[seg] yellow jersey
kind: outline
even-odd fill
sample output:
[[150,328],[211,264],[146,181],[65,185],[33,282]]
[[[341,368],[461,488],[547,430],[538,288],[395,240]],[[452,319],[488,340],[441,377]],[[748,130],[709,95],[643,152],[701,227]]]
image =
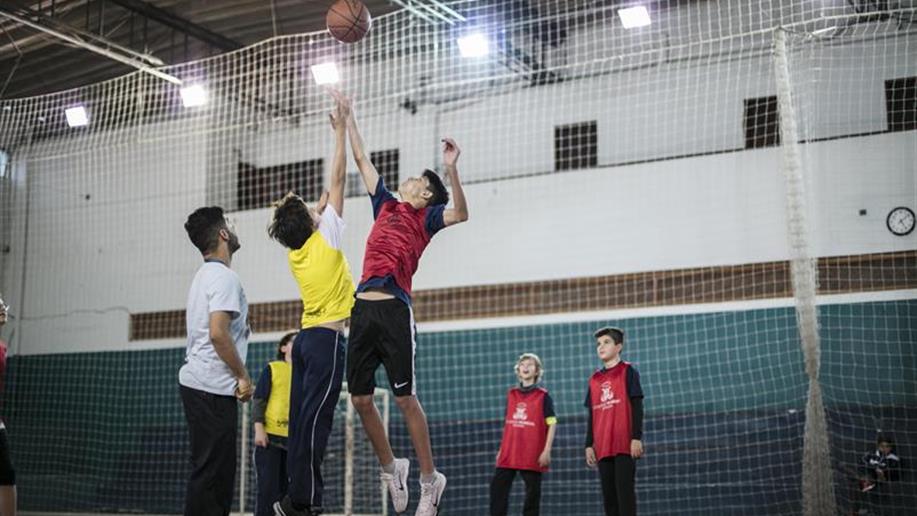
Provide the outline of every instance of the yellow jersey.
[[323,212],[317,229],[307,240],[300,249],[290,251],[288,255],[289,267],[298,286],[303,305],[301,328],[308,328],[322,324],[348,318],[354,303],[354,295],[355,287],[348,263],[341,248],[344,222],[333,207],[329,204]]

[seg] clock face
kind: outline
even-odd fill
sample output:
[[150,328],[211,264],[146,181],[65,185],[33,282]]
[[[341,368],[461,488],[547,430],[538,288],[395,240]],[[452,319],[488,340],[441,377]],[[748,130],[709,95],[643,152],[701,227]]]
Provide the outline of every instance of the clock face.
[[894,234],[900,236],[908,235],[914,230],[915,224],[915,215],[913,211],[906,207],[898,207],[891,210],[887,217],[887,228]]

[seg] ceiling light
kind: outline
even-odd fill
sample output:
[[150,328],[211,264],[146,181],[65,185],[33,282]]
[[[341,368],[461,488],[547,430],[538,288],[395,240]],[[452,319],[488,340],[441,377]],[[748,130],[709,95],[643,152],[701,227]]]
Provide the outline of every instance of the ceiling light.
[[457,41],[461,55],[468,58],[487,56],[490,52],[490,44],[488,38],[484,35],[480,33],[474,33],[458,38]]
[[205,105],[208,101],[208,92],[201,84],[192,84],[192,85],[181,88],[180,91],[183,107],[193,107]]
[[67,122],[70,127],[79,127],[88,125],[89,120],[87,110],[81,105],[68,108],[65,111]]
[[311,70],[316,83],[320,85],[329,84],[336,84],[339,80],[339,72],[334,62],[329,62],[310,66]]
[[634,28],[649,25],[651,22],[649,14],[645,6],[640,5],[632,7],[619,9],[618,14],[624,27],[627,28]]

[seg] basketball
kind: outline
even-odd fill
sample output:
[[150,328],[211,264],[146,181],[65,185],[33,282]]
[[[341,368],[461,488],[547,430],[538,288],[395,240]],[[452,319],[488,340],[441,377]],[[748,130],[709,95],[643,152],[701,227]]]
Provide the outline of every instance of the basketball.
[[371,15],[365,5],[360,0],[337,0],[328,10],[326,16],[326,26],[331,35],[336,39],[344,43],[354,43],[362,39],[371,28]]

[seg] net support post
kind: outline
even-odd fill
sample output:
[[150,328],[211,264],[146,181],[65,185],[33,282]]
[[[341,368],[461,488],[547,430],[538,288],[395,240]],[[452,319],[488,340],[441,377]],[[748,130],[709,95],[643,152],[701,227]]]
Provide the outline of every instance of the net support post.
[[817,275],[816,262],[812,257],[805,180],[800,151],[796,112],[793,103],[786,30],[778,27],[774,32],[774,67],[778,106],[780,138],[780,165],[784,177],[786,201],[786,219],[792,283],[798,328],[809,385],[806,406],[802,475],[803,514],[807,516],[828,516],[836,513],[825,409],[819,382],[820,348],[816,302]]

